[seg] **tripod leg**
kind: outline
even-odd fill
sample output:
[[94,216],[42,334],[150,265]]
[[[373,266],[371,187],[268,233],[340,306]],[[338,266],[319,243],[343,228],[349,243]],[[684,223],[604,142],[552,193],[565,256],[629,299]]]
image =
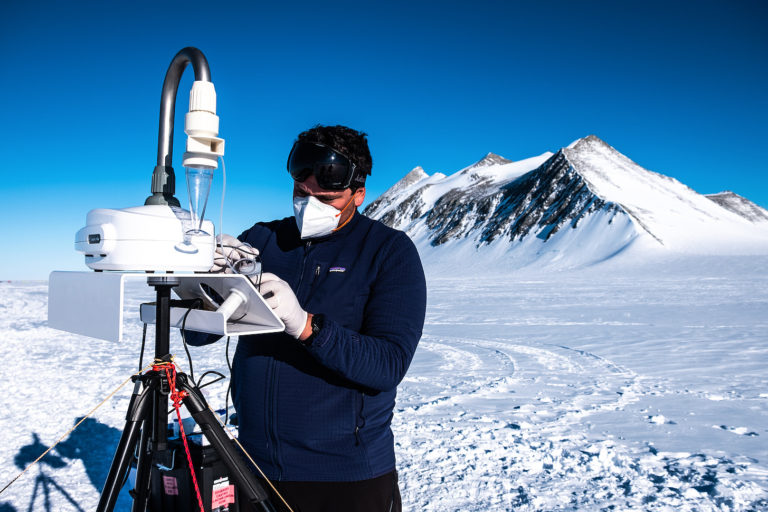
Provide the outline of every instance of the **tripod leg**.
[[126,419],[126,423],[116,450],[97,508],[97,512],[111,512],[114,508],[122,483],[135,449],[143,421],[149,417],[153,401],[152,397],[157,386],[156,381],[152,379],[142,392],[138,394],[140,382],[136,382]]
[[259,506],[266,511],[274,510],[268,499],[268,495],[231,444],[227,435],[223,428],[209,408],[204,398],[197,388],[190,384],[186,375],[179,372],[176,377],[177,388],[187,392],[187,396],[182,401],[196,422],[201,428],[203,433],[226,465],[230,475],[244,493],[254,508]]
[[63,487],[62,487],[51,477],[45,477],[54,488],[59,491],[70,504],[75,507],[78,512],[86,512]]
[[36,479],[35,481],[35,485],[33,493],[30,502],[27,512],[33,512],[34,508],[34,506],[37,496],[39,486],[42,484],[41,479],[45,478],[43,477],[41,473]]
[[43,485],[44,499],[45,508],[46,512],[51,512],[50,496],[50,492],[48,482],[45,476],[43,476],[42,485]]
[[132,507],[132,512],[145,512],[148,503],[150,488],[150,482],[152,459],[152,453],[149,446],[151,429],[149,423],[145,421],[141,432],[138,449],[138,456],[134,499]]

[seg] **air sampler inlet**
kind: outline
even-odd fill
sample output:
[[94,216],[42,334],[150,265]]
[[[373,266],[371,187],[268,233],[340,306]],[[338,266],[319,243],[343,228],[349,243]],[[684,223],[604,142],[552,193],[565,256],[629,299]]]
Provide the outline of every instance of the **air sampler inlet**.
[[[214,170],[218,168],[218,158],[224,154],[224,140],[218,137],[219,119],[216,113],[216,94],[207,60],[199,48],[187,47],[178,52],[172,60],[165,75],[161,97],[157,163],[152,174],[151,194],[142,206],[120,209],[95,209],[88,213],[85,227],[76,234],[75,249],[85,255],[86,266],[96,270],[134,271],[207,271],[212,265],[215,245],[213,223],[203,220]],[[182,74],[191,62],[195,77],[189,98],[189,110],[185,117],[186,151],[182,158],[188,183],[189,210],[182,209],[175,195],[175,177],[172,165],[172,155],[176,96]]]

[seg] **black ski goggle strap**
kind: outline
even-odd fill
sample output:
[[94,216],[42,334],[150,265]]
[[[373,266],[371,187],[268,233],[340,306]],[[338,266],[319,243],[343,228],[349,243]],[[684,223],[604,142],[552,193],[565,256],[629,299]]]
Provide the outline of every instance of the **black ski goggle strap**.
[[319,186],[324,189],[331,190],[342,190],[350,187],[355,177],[355,165],[344,155],[327,146],[317,143],[300,141],[295,143],[288,157],[287,170],[295,181],[304,182],[310,175],[314,174]]

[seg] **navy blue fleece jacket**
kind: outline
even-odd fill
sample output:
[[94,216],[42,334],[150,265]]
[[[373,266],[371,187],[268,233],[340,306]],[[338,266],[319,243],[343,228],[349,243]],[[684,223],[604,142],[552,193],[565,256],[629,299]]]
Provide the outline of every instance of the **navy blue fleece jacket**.
[[422,333],[426,304],[426,286],[422,266],[413,242],[403,233],[355,212],[350,222],[332,235],[319,239],[301,240],[293,217],[267,223],[258,223],[237,238],[260,250],[264,272],[271,272],[288,282],[306,312],[325,315],[325,324],[308,348],[284,333],[240,337],[234,358],[232,379],[234,404],[238,414],[240,440],[269,478],[290,481],[354,481],[377,477],[395,469],[394,441],[390,427],[397,386],[406,373]]

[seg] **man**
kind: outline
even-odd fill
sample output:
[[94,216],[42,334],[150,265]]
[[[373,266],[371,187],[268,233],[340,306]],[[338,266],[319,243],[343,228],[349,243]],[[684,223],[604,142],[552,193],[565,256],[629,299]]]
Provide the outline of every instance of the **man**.
[[300,134],[289,155],[288,170],[293,180],[294,217],[255,225],[237,237],[259,251],[263,270],[259,291],[287,327],[284,333],[240,337],[234,358],[232,374],[233,398],[238,415],[240,441],[294,511],[397,511],[400,505],[391,422],[397,386],[407,371],[422,332],[426,303],[426,287],[421,262],[413,244],[405,234],[357,213],[365,198],[365,181],[373,166],[365,134],[342,126],[317,126]]

